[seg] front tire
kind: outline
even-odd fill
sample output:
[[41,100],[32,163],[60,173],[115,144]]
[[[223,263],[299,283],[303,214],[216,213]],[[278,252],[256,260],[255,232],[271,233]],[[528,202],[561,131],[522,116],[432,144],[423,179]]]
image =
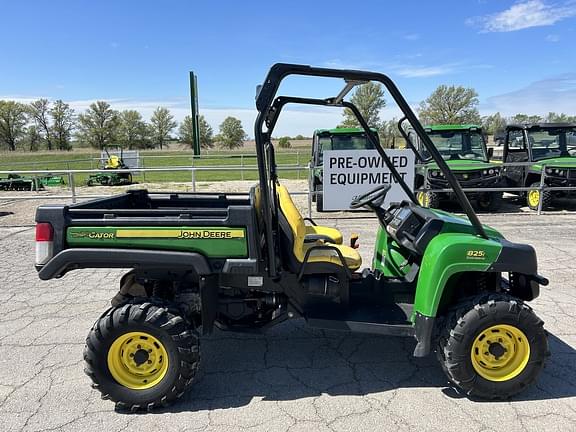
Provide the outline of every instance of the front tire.
[[544,365],[546,358],[549,354],[547,336],[543,326],[543,321],[536,316],[532,310],[520,300],[502,293],[475,297],[463,303],[449,314],[444,321],[445,325],[440,334],[437,354],[443,369],[451,382],[467,395],[483,399],[507,399],[523,390],[535,382]]
[[552,193],[548,190],[545,189],[541,191],[539,190],[540,186],[540,182],[536,182],[530,185],[530,189],[527,194],[526,197],[527,204],[531,210],[538,211],[539,202],[540,198],[542,201],[542,211],[550,207],[552,203]]
[[196,332],[177,311],[162,305],[147,302],[131,303],[112,308],[94,324],[87,338],[84,352],[85,372],[93,380],[93,387],[100,391],[103,399],[109,399],[116,403],[118,408],[134,411],[145,409],[149,411],[157,407],[168,405],[180,397],[190,385],[196,373],[199,361],[199,338]]
[[432,208],[440,208],[440,196],[438,193],[427,191],[421,191],[417,193],[417,200],[419,204],[423,207]]

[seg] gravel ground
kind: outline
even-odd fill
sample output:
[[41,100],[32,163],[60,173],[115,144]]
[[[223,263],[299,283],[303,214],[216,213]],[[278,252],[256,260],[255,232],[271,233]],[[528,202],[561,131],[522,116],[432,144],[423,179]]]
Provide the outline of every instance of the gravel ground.
[[[532,305],[545,322],[549,332],[552,355],[538,384],[510,402],[473,402],[451,391],[434,357],[416,360],[410,356],[415,342],[408,339],[378,337],[313,330],[299,320],[284,323],[264,335],[245,335],[218,333],[202,340],[203,359],[196,383],[180,402],[164,411],[143,415],[116,413],[112,403],[101,400],[82,371],[82,351],[85,337],[94,320],[104,311],[115,292],[122,271],[86,270],[73,272],[59,280],[40,282],[33,267],[33,229],[24,225],[31,224],[36,202],[13,202],[0,209],[16,213],[1,218],[0,237],[2,283],[0,293],[0,371],[0,431],[108,431],[239,431],[380,431],[384,430],[505,431],[576,430],[576,277],[575,214],[553,212],[540,216],[518,210],[511,214],[482,216],[483,221],[499,229],[511,240],[532,243],[539,253],[540,271],[552,281]],[[377,221],[364,214],[348,217],[338,214],[324,214],[322,224],[339,226],[347,235],[354,231],[360,234],[361,252],[369,266]],[[229,190],[245,186],[234,181]],[[297,197],[300,207],[305,207],[305,198]],[[292,191],[299,185],[285,182]],[[202,185],[203,190],[222,186]]]

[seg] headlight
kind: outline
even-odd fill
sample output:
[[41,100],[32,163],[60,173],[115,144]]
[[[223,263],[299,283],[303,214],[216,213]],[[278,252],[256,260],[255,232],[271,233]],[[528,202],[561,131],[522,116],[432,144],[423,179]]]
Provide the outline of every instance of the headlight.
[[565,172],[563,170],[559,170],[558,173],[559,176],[564,176]]
[[489,169],[488,172],[489,175],[494,175],[495,171],[494,169]]
[[487,175],[488,174],[488,170],[483,170],[482,173],[483,175]]
[[551,168],[546,168],[545,170],[546,174],[553,174],[554,170]]
[[433,177],[438,177],[440,173],[439,171],[430,171],[430,176]]

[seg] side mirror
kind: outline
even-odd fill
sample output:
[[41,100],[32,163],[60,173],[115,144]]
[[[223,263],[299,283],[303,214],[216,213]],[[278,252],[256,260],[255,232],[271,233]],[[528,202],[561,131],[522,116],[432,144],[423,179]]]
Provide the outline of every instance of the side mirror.
[[490,159],[492,159],[494,154],[494,149],[493,147],[489,147],[487,150],[489,160]]

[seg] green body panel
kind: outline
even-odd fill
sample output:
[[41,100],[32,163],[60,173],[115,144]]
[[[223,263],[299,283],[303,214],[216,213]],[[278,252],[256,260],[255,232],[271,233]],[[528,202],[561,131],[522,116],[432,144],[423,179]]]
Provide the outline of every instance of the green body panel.
[[[460,160],[447,160],[446,162],[449,167],[451,171],[471,171],[487,169],[491,168],[498,167],[498,163],[487,162],[479,160],[468,160],[462,159]],[[439,170],[438,165],[434,162],[430,162],[424,165],[430,170]]]
[[541,160],[534,164],[530,166],[530,171],[541,172],[544,166],[547,168],[576,168],[576,157],[559,157],[557,158],[553,158]]
[[199,227],[134,227],[68,227],[66,234],[66,240],[69,247],[135,248],[193,252],[199,253],[209,258],[242,258],[248,256],[248,249],[245,228]]
[[[365,129],[361,128],[334,128],[332,129],[318,129],[314,131],[314,135],[323,134],[363,134]],[[371,131],[376,133],[378,129],[371,128]]]
[[425,130],[438,131],[452,131],[450,130],[459,131],[468,130],[472,129],[476,129],[481,130],[481,126],[473,124],[448,124],[444,125],[431,125],[425,126]]
[[498,257],[501,251],[502,247],[498,239],[485,239],[467,234],[457,233],[441,233],[430,241],[423,258],[420,269],[413,312],[418,312],[426,316],[435,317],[446,284],[450,277],[458,273],[472,271],[485,272]]
[[379,270],[384,275],[390,277],[404,277],[410,269],[410,266],[403,266],[406,260],[406,259],[397,243],[392,240],[387,234],[385,230],[380,227],[379,226],[377,234],[373,257],[372,268],[375,270]]
[[[502,248],[500,241],[502,234],[488,226],[483,226],[490,239],[484,239],[477,236],[471,223],[466,219],[441,210],[430,210],[443,220],[444,224],[442,230],[428,245],[424,253],[417,282],[414,309],[414,313],[418,312],[426,316],[435,316],[447,281],[454,275],[460,272],[476,271],[485,272],[498,257]],[[402,277],[410,270],[410,266],[400,267],[406,260],[397,244],[389,238],[385,230],[379,228],[377,235],[372,266],[374,270],[379,270],[387,277]]]

